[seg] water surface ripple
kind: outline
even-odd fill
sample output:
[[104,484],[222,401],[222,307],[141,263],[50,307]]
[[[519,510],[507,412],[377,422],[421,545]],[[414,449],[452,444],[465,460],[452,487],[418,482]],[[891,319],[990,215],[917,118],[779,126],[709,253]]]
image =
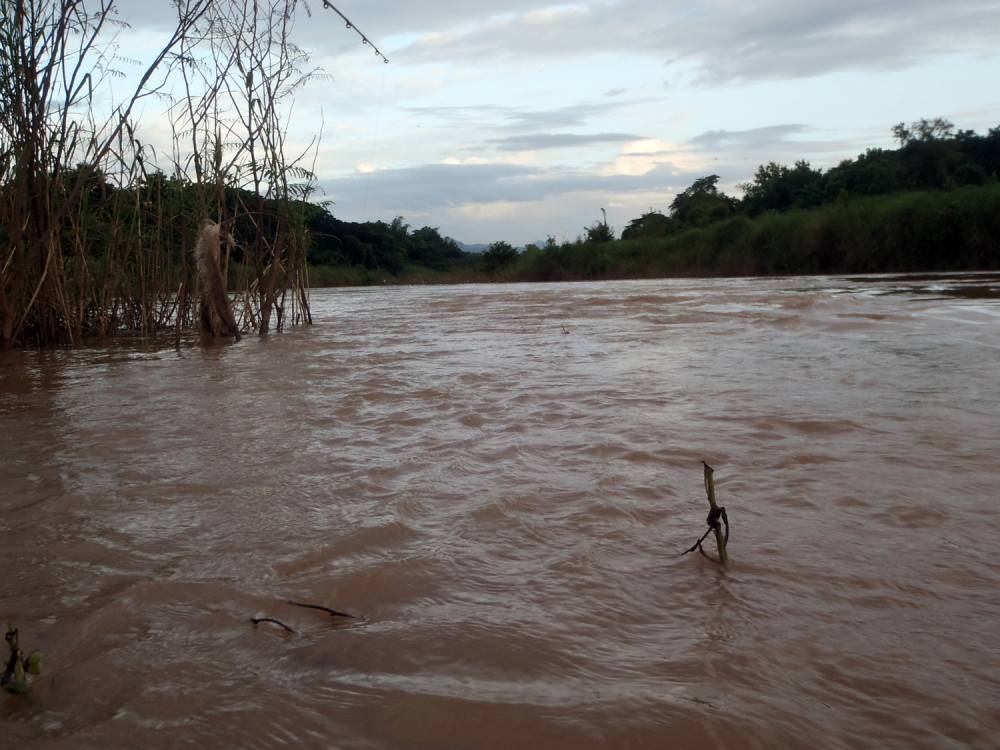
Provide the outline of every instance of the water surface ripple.
[[[552,285],[382,288],[315,292],[316,327],[230,346],[118,347],[4,354],[0,360],[0,619],[20,624],[23,643],[46,651],[45,673],[26,700],[0,696],[1,745],[47,748],[173,747],[314,748],[948,748],[992,746],[1000,728],[1000,301],[968,290],[995,288],[992,276],[936,279],[799,279],[625,282]],[[706,512],[700,460],[715,465],[718,492],[734,523],[729,570],[682,551],[701,533]],[[288,599],[324,604],[361,615],[344,621],[286,604]],[[280,618],[298,634],[247,622],[254,615]]]

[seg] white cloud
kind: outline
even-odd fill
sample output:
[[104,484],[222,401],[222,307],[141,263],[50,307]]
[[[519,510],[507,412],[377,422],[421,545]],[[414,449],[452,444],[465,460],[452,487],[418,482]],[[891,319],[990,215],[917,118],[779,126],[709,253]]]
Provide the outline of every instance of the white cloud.
[[467,220],[494,222],[499,221],[505,221],[519,217],[526,207],[531,207],[531,203],[508,201],[493,201],[478,203],[467,203],[449,207],[444,210],[445,215],[460,221]]
[[663,167],[668,167],[676,171],[693,173],[705,168],[707,160],[703,154],[693,149],[689,145],[673,143],[657,138],[647,138],[632,141],[624,144],[619,155],[610,163],[601,168],[601,174],[618,175],[641,176]]

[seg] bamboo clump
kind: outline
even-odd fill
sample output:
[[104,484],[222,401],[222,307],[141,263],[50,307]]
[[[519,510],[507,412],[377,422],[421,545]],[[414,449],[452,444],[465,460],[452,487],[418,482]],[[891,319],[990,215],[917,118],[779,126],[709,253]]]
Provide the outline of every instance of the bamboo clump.
[[[307,55],[290,41],[295,15],[307,6],[295,0],[177,0],[174,26],[162,48],[155,51],[132,89],[115,88],[120,99],[109,108],[93,95],[112,78],[129,78],[111,67],[116,36],[125,25],[116,19],[113,0],[27,0],[10,4],[0,24],[0,349],[28,346],[79,345],[85,338],[130,335],[152,336],[173,330],[179,342],[182,333],[198,326],[214,336],[237,336],[243,327],[264,334],[293,322],[311,323],[305,263],[308,239],[303,214],[316,178],[304,160],[316,152],[317,138],[299,154],[285,154],[293,95],[315,76]],[[135,114],[151,97],[168,100],[172,142],[168,148],[143,143]],[[228,228],[233,241],[212,242],[200,218]]]

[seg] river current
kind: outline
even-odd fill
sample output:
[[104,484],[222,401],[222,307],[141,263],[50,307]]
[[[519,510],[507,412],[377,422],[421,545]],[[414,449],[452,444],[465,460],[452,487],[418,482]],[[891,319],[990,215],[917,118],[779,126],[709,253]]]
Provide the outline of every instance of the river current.
[[[1000,278],[972,276],[696,280],[320,290],[312,295],[316,326],[231,345],[124,345],[0,354],[0,619],[20,626],[21,646],[45,651],[42,673],[27,696],[0,695],[0,746],[7,748],[907,748],[996,748],[1000,721]],[[728,567],[686,550],[707,528],[701,461],[714,465],[717,494],[732,524]],[[332,607],[355,618],[290,605],[289,600]]]

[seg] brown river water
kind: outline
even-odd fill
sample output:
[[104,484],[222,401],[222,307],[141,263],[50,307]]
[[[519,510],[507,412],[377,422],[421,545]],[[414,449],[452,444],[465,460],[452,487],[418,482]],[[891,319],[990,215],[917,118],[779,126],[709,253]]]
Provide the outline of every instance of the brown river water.
[[[27,697],[0,695],[0,747],[12,748],[996,748],[1000,738],[1000,277],[983,275],[934,278],[683,280],[551,285],[380,288],[315,292],[315,327],[233,345],[119,346],[0,355],[0,621],[17,622],[22,646],[44,650],[43,672]],[[727,570],[699,554],[679,556],[706,529],[701,460],[714,464],[717,492],[733,526]],[[354,613],[350,620],[287,604],[290,599]],[[250,621],[253,616],[278,618],[296,632]]]

